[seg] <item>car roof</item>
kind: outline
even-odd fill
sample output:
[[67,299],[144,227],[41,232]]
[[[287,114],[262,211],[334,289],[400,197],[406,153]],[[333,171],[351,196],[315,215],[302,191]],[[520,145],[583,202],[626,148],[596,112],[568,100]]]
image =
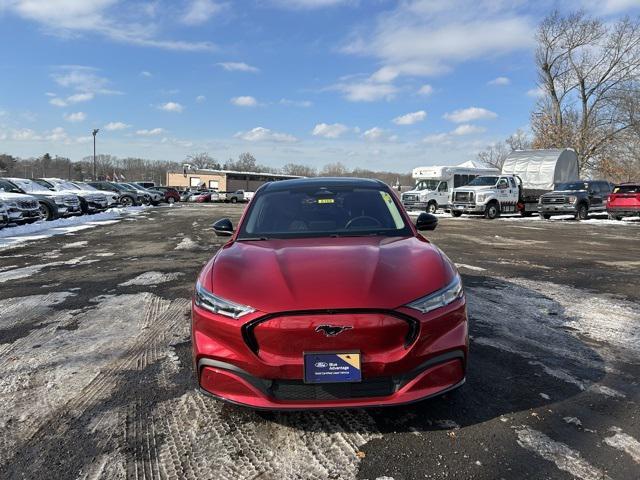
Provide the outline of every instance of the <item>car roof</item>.
[[347,186],[352,187],[362,187],[367,188],[386,186],[382,181],[376,179],[372,179],[349,177],[317,177],[313,178],[305,178],[282,180],[267,183],[262,188],[266,191],[282,191],[302,187],[343,187]]

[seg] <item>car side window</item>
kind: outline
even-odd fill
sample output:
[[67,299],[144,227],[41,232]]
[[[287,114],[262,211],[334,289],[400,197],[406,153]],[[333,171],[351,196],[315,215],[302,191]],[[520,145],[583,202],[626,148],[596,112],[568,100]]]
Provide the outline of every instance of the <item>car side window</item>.
[[515,178],[514,180],[514,178],[510,178],[509,180],[511,185],[511,188],[516,188]]
[[440,182],[438,189],[439,192],[447,192],[448,190],[448,183],[446,182]]
[[505,178],[500,178],[498,182],[497,187],[499,189],[505,189],[509,188],[509,184],[507,179]]

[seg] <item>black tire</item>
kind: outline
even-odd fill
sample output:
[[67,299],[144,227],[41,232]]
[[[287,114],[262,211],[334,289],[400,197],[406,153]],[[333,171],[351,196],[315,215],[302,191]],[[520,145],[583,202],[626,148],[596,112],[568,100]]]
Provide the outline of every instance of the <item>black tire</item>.
[[461,216],[463,212],[457,211],[452,210],[451,212],[451,216],[457,218]]
[[436,202],[434,201],[430,201],[427,206],[426,208],[426,212],[431,214],[435,214],[438,208],[438,206]]
[[523,217],[530,217],[534,215],[534,212],[524,210],[520,210],[520,215]]
[[167,199],[167,203],[170,204],[170,205],[175,203],[175,199],[172,197],[170,197]]
[[582,203],[578,205],[575,217],[576,220],[584,220],[588,219],[588,214],[589,216],[588,210],[588,206],[584,203]]
[[50,221],[55,219],[59,217],[54,213],[54,212],[52,208],[44,202],[39,202],[39,208],[43,218],[46,221]]
[[133,198],[129,196],[124,196],[120,198],[120,202],[123,207],[127,207],[131,206],[135,204],[135,202]]
[[236,201],[238,201],[236,197],[232,197],[230,201],[234,204],[238,202]]
[[484,215],[485,217],[486,218],[491,220],[496,219],[500,217],[500,208],[498,203],[494,201],[489,203],[486,207]]
[[85,215],[89,213],[87,201],[82,198],[80,198],[80,202],[81,210],[82,214]]
[[552,217],[551,216],[550,214],[539,213],[539,216],[541,219],[548,220]]

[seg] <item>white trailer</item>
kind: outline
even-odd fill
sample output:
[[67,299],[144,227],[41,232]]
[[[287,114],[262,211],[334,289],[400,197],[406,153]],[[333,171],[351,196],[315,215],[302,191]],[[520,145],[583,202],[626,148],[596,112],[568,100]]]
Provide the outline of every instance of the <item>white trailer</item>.
[[401,197],[403,204],[407,210],[425,210],[433,214],[439,208],[446,208],[448,203],[450,194],[454,188],[466,185],[478,176],[489,175],[498,175],[498,169],[479,166],[471,161],[455,166],[433,166],[417,167],[413,169],[412,176],[416,181],[415,187],[411,190],[403,193]]

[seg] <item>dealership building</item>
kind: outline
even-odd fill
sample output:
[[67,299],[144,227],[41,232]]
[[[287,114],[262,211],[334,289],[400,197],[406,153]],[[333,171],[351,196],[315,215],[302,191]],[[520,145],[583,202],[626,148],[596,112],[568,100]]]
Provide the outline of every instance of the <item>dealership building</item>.
[[296,176],[259,172],[245,172],[226,170],[202,169],[189,169],[184,172],[167,172],[166,177],[166,186],[182,189],[190,188],[195,189],[211,188],[221,191],[234,191],[239,190],[254,191],[259,187],[265,183],[273,181],[288,179],[301,178]]

